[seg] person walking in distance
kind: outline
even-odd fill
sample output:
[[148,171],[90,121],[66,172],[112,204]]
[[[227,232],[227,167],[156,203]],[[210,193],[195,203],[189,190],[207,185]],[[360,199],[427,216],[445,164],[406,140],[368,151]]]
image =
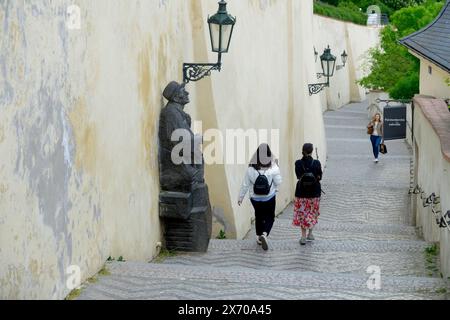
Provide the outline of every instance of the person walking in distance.
[[320,214],[320,203],[322,190],[320,181],[321,181],[323,173],[320,161],[313,159],[312,155],[314,148],[313,144],[307,142],[302,149],[303,158],[295,162],[295,172],[298,180],[295,193],[294,210],[293,225],[301,228],[301,238],[300,243],[302,246],[307,244],[307,240],[311,241],[315,240],[313,233],[313,230],[318,221]]
[[374,162],[378,164],[379,160],[380,146],[382,142],[383,132],[383,123],[381,119],[381,114],[377,112],[367,127],[368,129],[368,133],[370,136],[370,138],[372,146],[374,158]]
[[276,194],[282,182],[282,178],[279,167],[276,160],[274,160],[270,147],[266,144],[261,144],[252,158],[241,187],[238,201],[238,205],[241,205],[247,193],[249,192],[250,199],[255,211],[255,221],[257,242],[266,252],[268,249],[268,237],[272,229],[275,220]]

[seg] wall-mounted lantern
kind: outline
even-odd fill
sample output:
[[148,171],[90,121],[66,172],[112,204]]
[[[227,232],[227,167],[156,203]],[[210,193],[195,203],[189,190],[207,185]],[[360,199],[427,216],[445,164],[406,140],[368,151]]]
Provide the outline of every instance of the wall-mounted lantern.
[[322,76],[327,78],[327,82],[323,83],[319,83],[313,84],[308,85],[310,95],[316,94],[323,90],[323,88],[328,87],[329,87],[330,81],[329,83],[329,78],[333,76],[334,74],[336,59],[336,57],[331,54],[331,49],[329,47],[324,50],[324,52],[320,57],[322,70],[323,72],[317,75],[318,78],[322,77]]
[[315,61],[317,64],[318,54],[318,53],[315,47],[314,48],[314,53]]
[[[316,94],[322,91],[325,87],[329,87],[330,83],[329,79],[334,76],[334,71],[344,68],[346,64],[348,59],[348,55],[345,50],[341,56],[343,65],[336,66],[336,57],[331,54],[331,50],[329,46],[324,50],[324,53],[320,56],[321,66],[323,73],[317,73],[317,78],[319,79],[323,77],[327,77],[327,81],[324,83],[320,83],[312,84],[308,85],[309,93],[311,95]],[[318,54],[314,47],[316,59],[317,62],[317,56]]]
[[211,72],[214,70],[220,71],[222,64],[221,60],[222,54],[228,52],[235,23],[236,23],[236,18],[228,14],[226,6],[227,6],[227,2],[223,0],[219,1],[219,8],[216,14],[208,18],[209,29],[212,48],[212,51],[218,53],[218,59],[217,63],[183,63],[183,80],[186,84],[190,81],[198,81],[206,76],[210,76]]
[[348,59],[348,55],[345,50],[344,50],[343,54],[341,56],[343,64],[342,65],[338,65],[336,68],[336,70],[340,70],[344,68],[346,65]]

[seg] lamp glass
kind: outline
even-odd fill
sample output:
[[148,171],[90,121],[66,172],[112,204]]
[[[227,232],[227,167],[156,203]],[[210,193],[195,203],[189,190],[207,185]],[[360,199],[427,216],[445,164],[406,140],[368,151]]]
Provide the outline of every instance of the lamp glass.
[[332,77],[334,74],[336,60],[323,60],[321,61],[322,65],[322,69],[325,77]]
[[348,56],[345,50],[342,55],[342,61],[344,65],[345,66],[347,62],[348,58]]
[[236,20],[233,16],[229,15],[226,9],[226,1],[219,1],[219,9],[217,13],[208,19],[212,49],[213,52],[224,53],[228,52],[229,48],[234,27]]
[[212,50],[213,52],[224,53],[228,52],[231,40],[232,33],[233,31],[234,25],[225,24],[223,25],[213,23],[209,23],[210,34],[211,38]]
[[224,50],[220,52],[228,52],[230,43],[231,41],[231,37],[234,25],[222,25],[221,30],[221,50]]
[[332,49],[329,48],[325,49],[324,53],[321,57],[321,63],[324,76],[328,77],[332,77],[334,74],[336,59],[336,57],[331,54],[331,50]]
[[217,24],[209,23],[210,32],[212,47],[212,51],[215,52],[220,52],[220,46],[221,42],[220,40],[221,26]]

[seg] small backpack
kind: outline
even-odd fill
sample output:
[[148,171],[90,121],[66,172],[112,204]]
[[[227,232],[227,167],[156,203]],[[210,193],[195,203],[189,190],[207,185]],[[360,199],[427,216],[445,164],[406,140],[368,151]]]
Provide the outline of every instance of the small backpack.
[[[301,190],[306,193],[313,193],[317,184],[317,180],[315,176],[311,171],[307,171],[305,168],[303,163],[302,162],[302,166],[305,173],[301,177],[299,183],[300,181]],[[313,160],[310,170],[313,167],[315,160]]]
[[257,178],[254,184],[254,194],[257,195],[269,195],[271,188],[272,184],[269,185],[269,183],[268,179],[264,174],[260,174],[259,171],[257,171],[259,176]]

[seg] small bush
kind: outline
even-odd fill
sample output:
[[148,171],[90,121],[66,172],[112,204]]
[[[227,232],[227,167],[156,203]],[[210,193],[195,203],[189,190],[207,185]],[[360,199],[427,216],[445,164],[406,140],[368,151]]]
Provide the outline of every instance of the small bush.
[[408,100],[413,98],[415,94],[419,93],[420,89],[419,88],[420,84],[419,73],[415,73],[400,79],[394,87],[392,87],[389,91],[390,96],[394,99],[403,99]]
[[407,7],[414,6],[422,4],[426,0],[383,0],[384,3],[388,6],[394,9],[394,10],[398,10],[402,8]]
[[176,251],[170,250],[163,248],[160,252],[158,256],[152,261],[155,263],[162,263],[168,258],[177,256],[178,253]]
[[104,276],[106,276],[111,275],[110,271],[105,267],[107,266],[103,266],[103,267],[99,272],[98,274]]
[[227,238],[226,234],[224,230],[220,230],[219,234],[216,238],[220,240],[223,240],[227,239]]
[[337,6],[338,6],[338,5],[340,1],[338,0],[323,0],[321,1],[330,5]]
[[362,25],[366,25],[367,21],[366,15],[360,11],[358,7],[349,1],[341,2],[338,7],[326,3],[315,1],[314,4],[314,13],[320,15],[344,21],[351,22]]
[[82,291],[81,289],[74,289],[74,291],[73,289],[65,299],[66,300],[74,300],[76,299],[81,295]]

